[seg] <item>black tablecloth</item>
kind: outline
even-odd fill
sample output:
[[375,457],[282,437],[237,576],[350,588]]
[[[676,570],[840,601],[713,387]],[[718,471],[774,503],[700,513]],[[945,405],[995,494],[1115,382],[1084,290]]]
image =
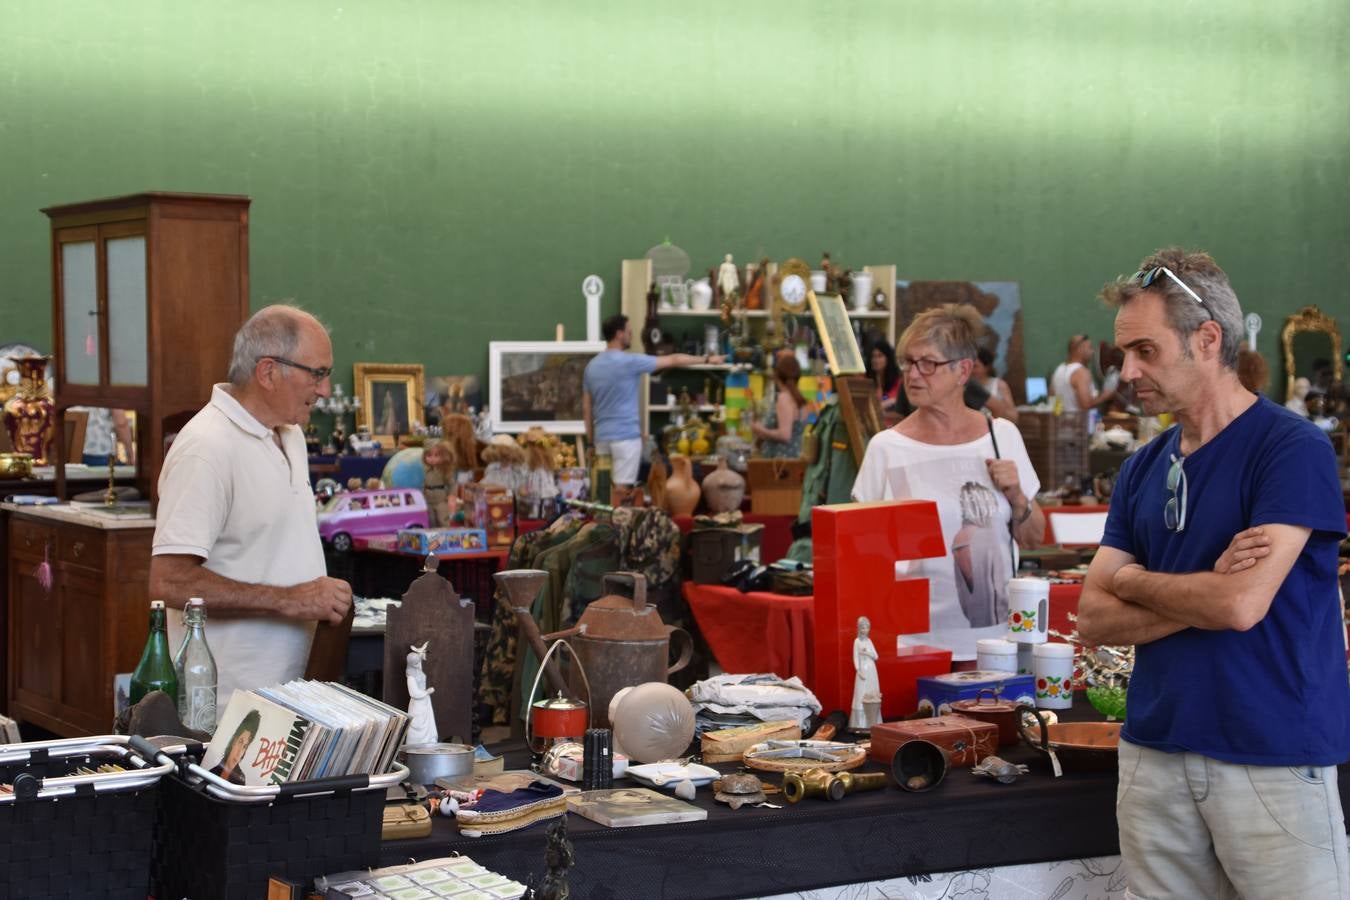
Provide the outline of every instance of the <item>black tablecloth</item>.
[[[972,775],[967,768],[951,769],[941,784],[926,793],[911,793],[895,788],[849,795],[837,803],[812,798],[789,805],[780,793],[768,797],[783,809],[744,807],[736,811],[714,801],[711,788],[699,788],[695,804],[709,811],[707,821],[615,829],[569,814],[567,827],[576,855],[569,879],[573,897],[638,900],[754,897],[929,873],[1119,854],[1115,814],[1116,772],[1067,772],[1055,779],[1047,757],[1022,745],[999,748],[1000,757],[1029,765],[1031,772],[1010,786]],[[523,883],[541,881],[545,867],[545,823],[496,837],[462,838],[453,819],[436,816],[428,838],[384,843],[381,865],[436,858],[456,852]],[[1101,720],[1100,716],[1084,702],[1060,715],[1063,721]],[[1339,766],[1339,786],[1343,809],[1350,809],[1350,766]],[[519,746],[505,747],[507,767],[524,768],[529,756]],[[778,774],[756,772],[765,782],[781,783]],[[734,765],[716,765],[722,772],[736,771]],[[860,771],[881,771],[869,761]],[[621,779],[615,786],[636,785],[631,779]]]
[[[1022,746],[1002,749],[1004,758],[1032,765],[1032,773],[1013,785],[1002,785],[955,768],[932,792],[910,793],[897,789],[853,794],[836,803],[812,799],[788,805],[780,793],[769,797],[783,809],[731,808],[713,801],[712,789],[700,788],[695,803],[709,812],[707,821],[612,830],[575,815],[567,817],[577,863],[569,875],[573,896],[592,898],[724,898],[750,897],[914,874],[1114,854],[1118,852],[1114,807],[1116,772],[1068,773],[1056,780],[1044,758]],[[545,826],[541,824],[497,837],[461,838],[453,820],[438,817],[430,838],[385,842],[381,862],[386,865],[459,853],[523,883],[544,873]],[[508,754],[508,766],[520,763],[524,754]],[[777,783],[779,776],[764,772],[765,780]],[[879,769],[869,763],[862,771]]]

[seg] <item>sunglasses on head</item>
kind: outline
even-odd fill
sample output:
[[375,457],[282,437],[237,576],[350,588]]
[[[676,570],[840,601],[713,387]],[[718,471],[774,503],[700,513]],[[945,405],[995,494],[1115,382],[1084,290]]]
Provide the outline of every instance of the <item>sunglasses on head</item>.
[[1213,313],[1207,303],[1193,290],[1188,286],[1173,272],[1167,266],[1158,266],[1153,268],[1137,271],[1131,280],[1137,281],[1141,286],[1146,288],[1150,287],[1165,275],[1167,277],[1184,291],[1204,309],[1211,320],[1215,320]]

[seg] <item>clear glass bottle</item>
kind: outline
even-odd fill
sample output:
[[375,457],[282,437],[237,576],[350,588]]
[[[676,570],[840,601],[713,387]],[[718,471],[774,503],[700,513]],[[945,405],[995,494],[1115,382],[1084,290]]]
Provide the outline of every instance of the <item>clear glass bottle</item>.
[[129,699],[132,704],[139,702],[146,694],[159,689],[175,699],[178,695],[178,680],[169,650],[166,626],[166,613],[163,601],[152,601],[150,606],[149,625],[149,635],[142,655],[132,675]]
[[193,729],[213,733],[216,727],[217,667],[205,635],[205,606],[203,598],[191,598],[186,605],[184,615],[185,637],[173,662],[178,681],[178,713],[183,723]]

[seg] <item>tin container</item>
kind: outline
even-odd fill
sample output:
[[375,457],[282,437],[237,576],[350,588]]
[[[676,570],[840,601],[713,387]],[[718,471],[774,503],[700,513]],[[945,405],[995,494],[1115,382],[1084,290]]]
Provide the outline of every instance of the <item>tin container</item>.
[[918,710],[929,710],[942,714],[955,711],[952,705],[955,701],[976,699],[982,690],[992,689],[999,698],[1029,703],[1035,701],[1034,678],[1029,674],[1018,674],[1002,671],[989,671],[973,670],[918,677],[917,682]]
[[410,773],[409,778],[414,784],[428,785],[433,784],[437,778],[456,778],[473,774],[474,750],[468,745],[452,743],[428,743],[403,746],[399,753]]
[[996,691],[988,688],[980,689],[978,698],[953,701],[951,707],[954,713],[995,725],[999,731],[999,746],[1016,745],[1019,741],[1019,724],[1017,720],[1017,702],[1000,699]]

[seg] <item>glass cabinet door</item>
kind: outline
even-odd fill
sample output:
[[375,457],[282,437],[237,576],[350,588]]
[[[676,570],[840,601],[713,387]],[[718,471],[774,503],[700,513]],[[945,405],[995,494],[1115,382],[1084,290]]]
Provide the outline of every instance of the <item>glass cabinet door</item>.
[[94,241],[80,241],[61,244],[61,285],[64,332],[63,350],[66,383],[81,385],[98,385],[100,381],[100,344],[97,287],[96,247]]
[[109,380],[112,385],[148,385],[147,320],[146,239],[142,234],[108,239],[105,245],[107,274]]

